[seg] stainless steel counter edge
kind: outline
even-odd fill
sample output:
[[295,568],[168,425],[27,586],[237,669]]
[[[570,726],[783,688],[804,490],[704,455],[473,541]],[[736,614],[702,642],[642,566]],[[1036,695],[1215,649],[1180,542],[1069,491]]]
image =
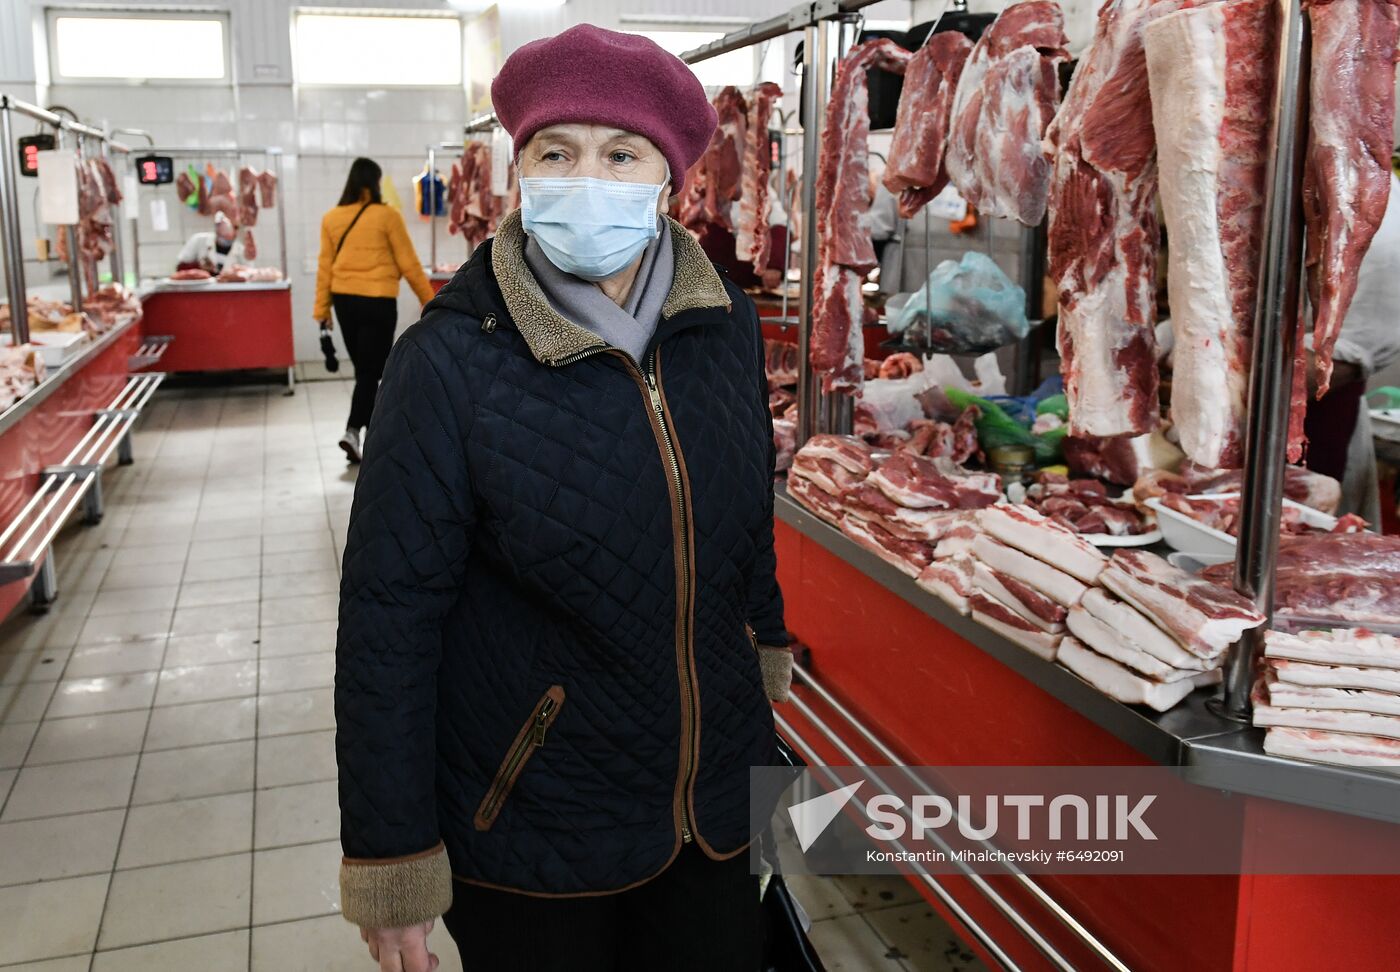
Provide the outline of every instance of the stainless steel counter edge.
[[1163,714],[1114,701],[1067,669],[1039,658],[956,611],[915,583],[913,579],[861,547],[789,497],[783,484],[775,485],[775,516],[962,638],[978,647],[1092,722],[1159,764],[1186,767],[1185,777],[1200,785],[1393,822],[1400,822],[1400,773],[1332,766],[1271,756],[1262,750],[1263,732],[1217,717],[1204,706],[1212,691],[1200,689],[1178,706]]
[[87,345],[83,350],[60,366],[48,372],[43,382],[0,414],[0,436],[5,433],[92,359],[101,353],[131,328],[137,326],[139,322],[134,320],[110,330]]
[[225,283],[211,282],[197,286],[170,286],[158,282],[143,284],[137,295],[143,299],[154,294],[180,294],[243,293],[261,291],[290,290],[291,282],[287,280],[276,281],[233,283]]

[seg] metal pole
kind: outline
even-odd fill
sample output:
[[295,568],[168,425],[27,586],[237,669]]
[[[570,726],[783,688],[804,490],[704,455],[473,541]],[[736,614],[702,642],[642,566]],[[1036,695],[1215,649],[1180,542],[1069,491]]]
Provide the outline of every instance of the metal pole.
[[816,178],[829,77],[825,70],[829,23],[823,21],[805,29],[802,92],[803,140],[801,281],[798,329],[798,416],[795,438],[798,449],[816,432],[819,401],[817,378],[811,367],[809,359],[817,264]]
[[[1309,28],[1299,0],[1283,0],[1278,72],[1265,203],[1265,229],[1254,330],[1245,454],[1245,470],[1234,588],[1251,599],[1262,613],[1272,618],[1284,478],[1304,246],[1304,232],[1301,190],[1309,111]],[[1250,695],[1256,659],[1266,625],[1248,633],[1232,647],[1227,659],[1223,704],[1218,706],[1228,718],[1247,722],[1251,715]]]
[[[123,220],[121,210],[121,203],[113,204],[113,246],[110,256],[110,265],[114,283],[119,286],[124,285],[124,271],[122,255],[122,248]],[[101,144],[101,155],[110,167],[111,157],[108,142],[104,139]]]
[[427,151],[427,177],[425,181],[425,191],[429,193],[427,203],[430,225],[430,258],[429,273],[435,272],[437,264],[437,216],[436,209],[437,195],[435,189],[435,166],[436,150],[434,146],[429,145]]
[[[856,43],[860,18],[852,13],[830,22],[836,30],[836,40],[834,44],[828,43],[824,52],[828,57],[823,73],[825,87],[821,104],[824,109],[842,60]],[[851,434],[853,430],[854,400],[852,396],[842,393],[823,393],[819,425],[822,431],[840,434]],[[852,326],[860,334],[863,330],[863,320],[852,321]],[[862,333],[862,357],[864,346]]]
[[29,338],[26,285],[24,272],[22,232],[20,221],[17,178],[10,99],[0,94],[0,234],[4,243],[4,272],[10,311],[12,336],[16,346],[27,343]]
[[285,194],[283,164],[283,156],[280,148],[269,148],[265,152],[272,164],[277,182],[275,201],[278,214],[278,230],[281,268],[284,280],[290,280],[287,244]]

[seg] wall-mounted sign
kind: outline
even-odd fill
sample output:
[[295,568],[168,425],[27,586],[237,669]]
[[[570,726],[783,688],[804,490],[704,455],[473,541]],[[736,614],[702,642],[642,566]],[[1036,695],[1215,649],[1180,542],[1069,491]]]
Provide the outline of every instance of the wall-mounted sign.
[[161,185],[173,182],[173,161],[170,157],[151,155],[136,158],[135,162],[138,181],[144,185]]
[[52,150],[56,144],[55,137],[51,134],[38,134],[19,138],[17,143],[19,148],[20,160],[20,175],[28,177],[38,177],[38,152]]

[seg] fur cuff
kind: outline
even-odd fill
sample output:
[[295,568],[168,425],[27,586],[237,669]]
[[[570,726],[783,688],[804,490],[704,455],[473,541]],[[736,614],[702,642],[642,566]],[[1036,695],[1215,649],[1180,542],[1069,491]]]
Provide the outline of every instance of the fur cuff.
[[452,882],[450,866],[443,843],[418,855],[388,859],[343,859],[340,871],[341,906],[344,918],[351,923],[368,928],[402,928],[437,918],[448,910],[452,902]]
[[768,698],[773,702],[788,702],[792,677],[793,655],[789,648],[764,645],[759,645],[758,650],[764,688]]

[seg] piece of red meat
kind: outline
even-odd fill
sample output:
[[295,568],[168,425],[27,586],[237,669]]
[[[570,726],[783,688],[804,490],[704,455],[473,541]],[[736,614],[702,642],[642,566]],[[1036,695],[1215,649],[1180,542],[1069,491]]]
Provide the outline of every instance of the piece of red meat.
[[1278,26],[1276,5],[1270,0],[1228,0],[1174,11],[1147,24],[1144,35],[1159,160],[1160,199],[1170,240],[1168,284],[1174,340],[1171,412],[1182,450],[1195,461],[1211,467],[1232,468],[1241,465],[1262,232],[1265,182],[1269,153],[1269,127],[1259,122],[1272,111]]
[[1048,211],[1049,276],[1058,290],[1059,318],[1058,342],[1073,435],[1114,436],[1146,433],[1158,425],[1158,379],[1155,328],[1158,235],[1156,150],[1142,31],[1149,18],[1178,7],[1184,0],[1111,0],[1100,9],[1093,43],[1079,64],[1063,103],[1046,133],[1045,146],[1053,161]]
[[1069,57],[1061,9],[1053,0],[1025,0],[1007,7],[983,34],[969,56],[958,83],[953,105],[945,162],[950,179],[970,205],[986,215],[1014,218],[1029,226],[1037,226],[1045,216],[1051,169],[1040,144],[1059,101],[1058,65]]
[[238,224],[245,227],[256,226],[258,210],[258,177],[256,171],[247,166],[241,166],[238,175]]
[[903,379],[923,371],[922,361],[916,356],[907,352],[896,352],[878,363],[878,377],[882,379]]
[[252,230],[244,230],[243,252],[247,260],[252,261],[257,259],[257,246]]
[[1400,28],[1400,9],[1393,0],[1310,0],[1307,6],[1312,29],[1310,129],[1303,192],[1307,228],[1307,281],[1314,317],[1314,350],[1316,355],[1319,399],[1328,391],[1332,367],[1332,352],[1355,291],[1359,266],[1386,211],[1391,185],[1391,155],[1395,117],[1395,77]]
[[277,177],[270,171],[264,171],[258,174],[258,181],[260,193],[260,204],[262,208],[267,209],[274,208],[276,201],[276,193],[278,182]]
[[972,47],[971,41],[959,31],[950,30],[933,35],[908,62],[887,164],[882,180],[885,188],[898,197],[898,210],[901,218],[910,219],[948,184],[948,176],[944,162],[953,101],[958,81]]
[[827,391],[855,392],[863,382],[864,345],[861,324],[865,312],[861,286],[866,275],[878,265],[866,217],[873,198],[868,169],[869,119],[867,73],[872,66],[902,74],[911,54],[887,38],[856,45],[841,61],[826,110],[825,125],[822,131],[816,189],[817,236],[820,244],[814,288],[810,361]]
[[770,120],[774,103],[782,97],[782,88],[774,82],[764,82],[749,95],[743,149],[741,184],[736,231],[736,256],[751,265],[761,274],[767,267],[771,242],[769,230],[771,154],[769,140]]

